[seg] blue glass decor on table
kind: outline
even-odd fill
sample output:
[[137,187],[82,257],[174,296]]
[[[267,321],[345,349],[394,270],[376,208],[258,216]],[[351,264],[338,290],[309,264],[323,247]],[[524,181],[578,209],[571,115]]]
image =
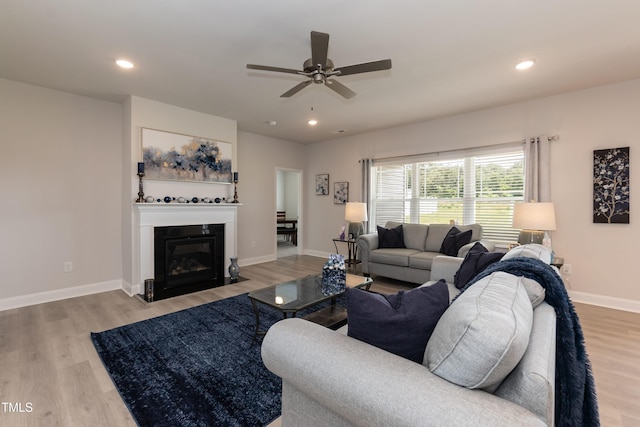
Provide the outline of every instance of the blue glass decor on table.
[[346,285],[346,270],[344,256],[339,254],[330,254],[329,260],[324,264],[322,271],[322,276],[321,287],[323,295],[331,295],[344,292]]

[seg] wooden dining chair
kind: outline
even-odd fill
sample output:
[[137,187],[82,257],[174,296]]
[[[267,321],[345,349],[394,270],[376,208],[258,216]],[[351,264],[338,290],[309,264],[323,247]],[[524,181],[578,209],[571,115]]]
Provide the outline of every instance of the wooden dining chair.
[[[286,227],[286,224],[284,222],[284,221],[286,218],[286,211],[277,211],[277,221],[278,227],[282,227],[282,228]],[[281,221],[282,219],[282,223]]]

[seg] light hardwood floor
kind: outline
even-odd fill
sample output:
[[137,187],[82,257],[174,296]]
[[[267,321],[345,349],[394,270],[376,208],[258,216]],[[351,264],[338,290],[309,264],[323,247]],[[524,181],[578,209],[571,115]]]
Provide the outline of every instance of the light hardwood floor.
[[[89,334],[221,299],[319,271],[325,259],[307,256],[293,256],[266,263],[241,268],[241,276],[250,280],[235,284],[148,304],[137,298],[130,298],[120,290],[0,312],[0,426],[136,426],[107,374],[89,338]],[[586,338],[587,348],[594,369],[603,426],[640,427],[640,314],[576,304]],[[375,276],[372,290],[391,294],[408,286],[404,283]],[[16,413],[16,403],[23,412]]]

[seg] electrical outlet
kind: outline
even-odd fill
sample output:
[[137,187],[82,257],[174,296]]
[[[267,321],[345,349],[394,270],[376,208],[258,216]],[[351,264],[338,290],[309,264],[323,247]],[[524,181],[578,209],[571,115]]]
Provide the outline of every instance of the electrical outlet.
[[572,274],[572,265],[570,264],[564,264],[561,271],[563,275],[567,275],[567,276]]
[[66,262],[64,262],[64,272],[67,273],[72,272],[73,270],[73,263],[70,261]]

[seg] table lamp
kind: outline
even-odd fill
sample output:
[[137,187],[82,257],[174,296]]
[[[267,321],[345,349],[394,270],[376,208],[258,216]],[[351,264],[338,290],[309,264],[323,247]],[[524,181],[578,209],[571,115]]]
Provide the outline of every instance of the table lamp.
[[356,202],[347,202],[345,210],[345,220],[349,222],[349,232],[350,238],[354,239],[363,234],[364,234],[364,229],[363,222],[368,220],[366,203]]
[[513,227],[521,229],[518,240],[520,244],[534,243],[543,244],[551,249],[551,241],[547,232],[556,229],[556,224],[554,206],[553,202],[529,202],[527,203],[518,203],[514,205],[513,223]]

